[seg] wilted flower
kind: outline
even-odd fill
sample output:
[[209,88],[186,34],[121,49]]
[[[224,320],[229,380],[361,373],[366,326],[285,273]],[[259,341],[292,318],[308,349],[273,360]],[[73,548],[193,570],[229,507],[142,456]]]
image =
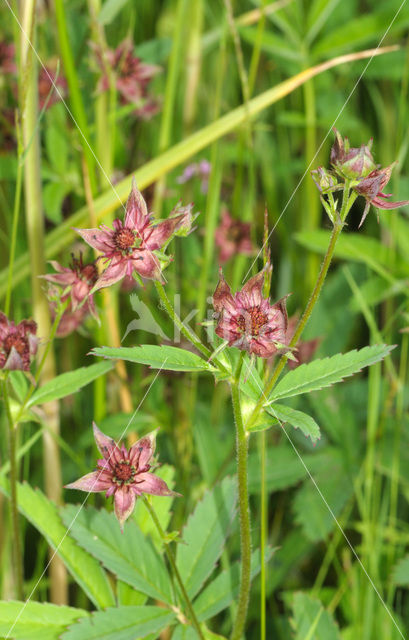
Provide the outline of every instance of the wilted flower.
[[336,171],[340,176],[355,180],[367,175],[376,168],[371,151],[372,145],[372,138],[367,145],[362,145],[358,148],[350,148],[349,142],[348,138],[343,139],[339,131],[334,128],[335,137],[335,141],[331,150],[330,160]]
[[124,223],[118,219],[114,220],[112,229],[103,224],[98,229],[75,229],[89,245],[102,253],[102,259],[110,263],[94,285],[93,291],[109,286],[123,279],[126,275],[132,276],[134,272],[145,278],[161,280],[162,267],[161,262],[166,256],[158,256],[154,252],[165,247],[175,234],[185,235],[190,229],[193,220],[192,211],[192,204],[185,207],[177,206],[169,218],[156,224],[152,224],[152,215],[148,214],[146,202],[134,183],[126,205],[126,211]]
[[218,322],[215,330],[217,335],[228,342],[229,346],[234,346],[240,349],[264,358],[270,357],[286,344],[287,315],[284,297],[272,306],[268,299],[263,297],[262,292],[264,281],[264,269],[246,283],[242,289],[233,296],[229,286],[226,282],[221,271],[219,283],[213,296],[213,304]]
[[395,162],[387,167],[373,170],[367,177],[362,179],[357,186],[354,187],[355,191],[366,199],[366,204],[359,227],[362,225],[368,213],[371,204],[378,209],[394,209],[409,204],[409,201],[387,202],[385,200],[393,195],[382,192],[390,179],[392,170]]
[[234,254],[252,255],[254,251],[250,236],[251,225],[234,218],[230,214],[226,209],[222,213],[222,219],[219,226],[215,231],[215,243],[220,248],[219,259],[222,264],[229,260]]
[[44,106],[48,109],[54,104],[58,102],[66,96],[68,86],[65,77],[59,74],[57,76],[57,71],[54,65],[49,65],[40,68],[38,80],[39,104],[40,111]]
[[37,326],[33,320],[22,320],[17,326],[13,321],[9,321],[6,315],[0,311],[0,368],[8,370],[18,370],[29,371],[31,358],[37,352],[38,340],[36,336]]
[[78,309],[79,305],[85,309],[85,313],[89,312],[96,317],[97,316],[93,297],[90,293],[98,278],[98,271],[95,262],[84,264],[81,253],[79,258],[72,257],[72,262],[69,268],[63,267],[56,261],[50,261],[50,263],[57,273],[53,274],[48,274],[41,277],[49,282],[65,287],[61,299],[63,301],[67,300],[70,296],[70,306],[73,313]]
[[206,160],[202,160],[197,163],[193,163],[186,166],[183,172],[177,179],[178,184],[183,184],[189,181],[194,177],[199,177],[201,180],[201,189],[202,193],[207,193],[209,177],[211,169],[211,164]]
[[102,433],[94,422],[93,425],[94,436],[98,448],[103,457],[97,461],[97,469],[74,482],[66,485],[66,488],[82,490],[88,492],[99,492],[106,491],[106,497],[114,496],[114,504],[115,514],[122,529],[125,521],[131,514],[135,505],[136,498],[144,493],[152,495],[165,496],[179,496],[180,494],[171,491],[162,479],[150,472],[152,466],[152,458],[155,450],[156,438],[156,432],[152,432],[135,443],[128,451],[123,444],[120,448],[114,440]]
[[148,86],[153,77],[160,71],[159,67],[143,63],[140,59],[133,54],[133,45],[130,39],[125,39],[115,50],[109,49],[103,51],[95,45],[91,45],[95,51],[98,64],[102,72],[98,85],[98,91],[105,91],[109,89],[110,84],[107,66],[114,75],[115,83],[116,88],[120,95],[123,103],[132,103],[136,105],[136,112],[140,117],[147,118],[155,114],[158,108],[156,101],[148,96]]
[[0,41],[0,72],[4,74],[16,72],[15,55],[15,48],[13,43],[8,43],[5,41]]

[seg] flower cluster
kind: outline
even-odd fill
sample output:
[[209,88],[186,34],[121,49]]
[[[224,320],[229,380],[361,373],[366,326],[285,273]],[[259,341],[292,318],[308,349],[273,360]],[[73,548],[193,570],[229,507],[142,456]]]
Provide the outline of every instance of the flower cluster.
[[365,198],[366,203],[359,227],[363,224],[371,205],[378,209],[394,209],[409,204],[409,201],[390,202],[386,200],[393,195],[383,191],[390,179],[394,163],[384,168],[375,164],[372,153],[372,140],[358,148],[351,147],[347,138],[343,138],[335,128],[335,141],[331,150],[330,159],[333,170],[328,170],[320,167],[312,172],[312,176],[319,190],[323,194],[342,189],[346,180],[351,181],[351,187],[356,194]]
[[106,492],[106,498],[113,496],[115,514],[122,529],[125,521],[131,514],[135,506],[136,498],[144,493],[149,495],[166,496],[180,496],[175,492],[171,491],[163,480],[151,472],[155,465],[153,458],[156,442],[156,432],[147,435],[134,444],[128,451],[124,445],[118,446],[115,441],[101,432],[95,423],[93,423],[94,436],[98,448],[103,457],[97,461],[97,466],[96,470],[67,485],[66,488],[82,490],[88,492]]
[[284,346],[287,342],[287,326],[286,297],[271,305],[268,299],[263,297],[262,291],[264,283],[265,270],[263,269],[246,283],[240,291],[233,295],[221,272],[219,282],[213,296],[213,304],[217,321],[216,334],[221,338],[227,341],[229,345],[264,358],[269,358]]

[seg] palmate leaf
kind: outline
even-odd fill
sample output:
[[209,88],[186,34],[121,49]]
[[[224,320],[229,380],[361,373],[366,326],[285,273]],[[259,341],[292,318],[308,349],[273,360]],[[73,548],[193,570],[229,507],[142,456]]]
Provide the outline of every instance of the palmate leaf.
[[197,505],[182,532],[182,536],[185,543],[178,546],[176,561],[188,595],[192,598],[196,595],[213,570],[216,563],[222,552],[225,539],[235,512],[237,496],[236,481],[228,476],[222,483],[206,493],[204,497]]
[[164,608],[153,606],[124,606],[116,608],[110,608],[102,612],[93,613],[90,617],[81,619],[78,623],[73,625],[61,636],[61,640],[134,640],[144,638],[150,634],[155,634],[154,637],[171,624],[176,617],[175,613]]
[[217,370],[205,360],[196,354],[183,349],[171,346],[142,345],[135,347],[124,347],[116,348],[106,347],[94,348],[91,352],[93,355],[125,360],[131,362],[148,365],[154,369],[158,369],[178,371],[207,371],[212,372]]
[[69,624],[75,622],[81,618],[89,615],[87,611],[66,606],[60,606],[48,603],[9,601],[7,602],[0,602],[0,635],[5,637],[8,634],[17,640],[56,640]]
[[315,360],[307,364],[303,364],[287,373],[278,383],[269,397],[270,403],[276,400],[318,390],[336,383],[368,366],[380,361],[387,356],[395,346],[381,345],[366,346],[360,350],[353,350],[344,354],[337,354],[331,357]]
[[293,622],[296,632],[295,640],[341,640],[339,629],[330,613],[326,611],[320,601],[306,594],[300,593],[296,593],[293,602]]
[[[115,601],[107,576],[98,562],[75,542],[68,533],[58,513],[56,505],[50,501],[39,489],[34,490],[27,484],[18,484],[18,509],[44,537],[53,549],[58,548],[58,553],[68,570],[96,607],[101,608],[114,605]],[[0,491],[9,496],[9,485],[8,480],[0,474]],[[72,518],[66,525],[70,525]]]
[[[82,509],[72,526],[71,533],[81,546],[94,556],[110,571],[123,581],[145,594],[158,600],[169,603],[173,602],[170,579],[162,559],[151,541],[144,536],[135,523],[131,519],[126,522],[123,534],[114,514],[103,510],[99,511],[91,507],[87,507]],[[78,511],[78,507],[74,505],[68,505],[61,509],[63,521],[68,524],[72,522],[74,516]]]
[[27,407],[30,407],[48,402],[54,400],[62,398],[74,393],[80,389],[106,373],[112,369],[114,365],[110,362],[100,362],[86,367],[82,367],[73,371],[64,373],[57,376],[40,387],[35,391],[27,403]]

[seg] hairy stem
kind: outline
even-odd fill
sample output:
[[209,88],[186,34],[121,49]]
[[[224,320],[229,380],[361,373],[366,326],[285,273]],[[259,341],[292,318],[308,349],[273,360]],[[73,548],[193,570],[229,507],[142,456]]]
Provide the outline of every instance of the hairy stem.
[[164,544],[164,548],[176,580],[177,581],[186,604],[186,606],[191,623],[196,630],[201,640],[205,640],[195,613],[190,599],[187,593],[181,576],[176,564],[175,557],[166,539],[166,535],[161,525],[157,515],[153,507],[146,496],[144,494],[142,497],[145,505],[148,510],[151,517]]
[[248,488],[248,442],[240,406],[240,394],[239,387],[241,370],[243,362],[244,352],[241,352],[234,379],[231,385],[231,392],[236,432],[237,471],[239,504],[240,534],[241,558],[241,577],[236,619],[233,626],[231,640],[240,640],[245,627],[250,594],[251,570],[251,542],[250,519]]
[[11,517],[12,537],[13,565],[16,593],[18,599],[22,601],[24,597],[23,586],[23,568],[21,550],[21,544],[18,515],[18,509],[17,486],[18,477],[16,453],[16,445],[17,425],[14,424],[11,414],[6,377],[2,382],[2,387],[3,395],[9,427],[8,434],[10,473],[10,503]]

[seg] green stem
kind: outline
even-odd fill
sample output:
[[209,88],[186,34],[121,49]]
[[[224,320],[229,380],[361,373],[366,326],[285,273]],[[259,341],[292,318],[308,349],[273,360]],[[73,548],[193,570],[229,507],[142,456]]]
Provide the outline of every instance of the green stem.
[[239,387],[241,370],[243,362],[244,352],[241,352],[234,379],[231,385],[231,392],[236,432],[237,471],[238,483],[240,529],[241,561],[241,577],[236,619],[232,629],[231,640],[240,640],[245,627],[250,594],[251,570],[251,540],[248,483],[248,441],[244,426],[240,403],[240,394]]
[[[17,169],[15,193],[13,215],[11,239],[9,259],[7,283],[7,287],[4,312],[7,317],[10,310],[10,306],[12,287],[13,270],[15,253],[20,206],[22,185],[23,168],[21,154],[22,156],[20,142],[18,142],[18,148]],[[21,137],[18,133],[18,139]]]
[[266,577],[265,554],[265,550],[267,534],[267,505],[266,478],[266,434],[264,430],[261,434],[261,441],[260,445],[261,451],[261,458],[260,462],[261,468],[261,479],[260,477],[261,493],[260,499],[261,505],[261,511],[260,518],[261,522],[260,543],[260,560],[261,564],[260,577],[260,640],[266,640]]
[[10,503],[11,515],[12,537],[12,547],[14,559],[14,573],[17,598],[22,601],[24,597],[23,586],[23,569],[21,553],[21,545],[18,515],[17,478],[18,476],[16,454],[16,447],[17,423],[15,425],[12,418],[7,387],[7,378],[2,380],[2,387],[4,400],[9,427],[9,436],[8,440],[9,444],[10,482]]
[[145,505],[148,510],[151,517],[164,544],[164,548],[176,580],[177,581],[186,604],[186,607],[192,624],[196,630],[201,640],[205,640],[190,599],[187,593],[181,576],[177,567],[175,557],[169,546],[169,545],[166,539],[166,535],[161,525],[157,515],[147,497],[144,494],[142,497]]
[[[212,352],[204,345],[202,343],[198,337],[189,327],[184,324],[175,311],[168,297],[162,284],[156,281],[155,282],[155,286],[161,301],[166,311],[174,324],[185,337],[190,342],[195,346],[197,350],[201,352],[206,358],[210,358]],[[222,364],[215,360],[220,368],[221,368],[227,373],[226,369]]]

